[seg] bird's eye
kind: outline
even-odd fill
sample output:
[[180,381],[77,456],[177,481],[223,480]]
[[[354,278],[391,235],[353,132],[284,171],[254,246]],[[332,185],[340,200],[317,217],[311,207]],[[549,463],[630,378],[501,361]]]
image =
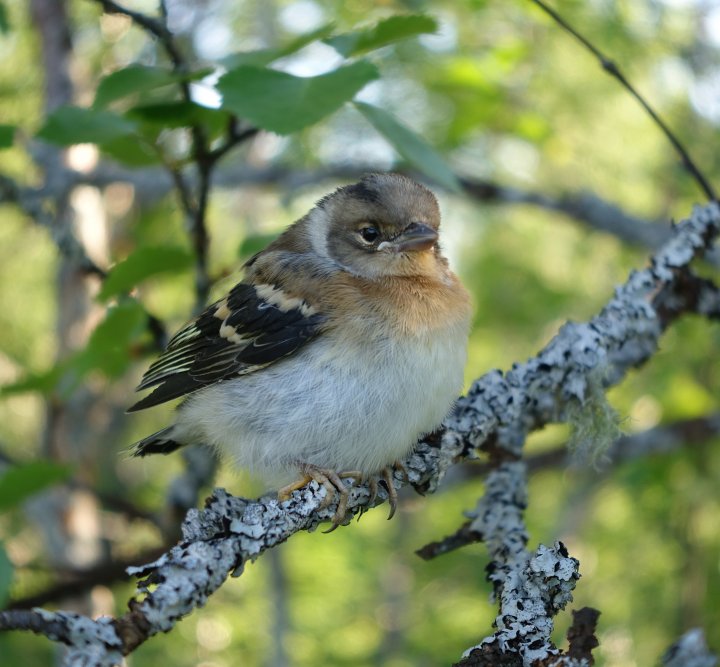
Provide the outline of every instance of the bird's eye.
[[374,243],[378,238],[380,234],[377,228],[373,226],[365,226],[359,230],[359,234],[364,241],[369,244]]

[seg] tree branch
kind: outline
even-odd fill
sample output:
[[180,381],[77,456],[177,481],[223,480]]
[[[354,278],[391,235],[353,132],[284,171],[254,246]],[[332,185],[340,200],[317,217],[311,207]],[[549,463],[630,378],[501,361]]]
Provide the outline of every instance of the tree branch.
[[[565,420],[569,406],[584,404],[601,369],[608,385],[619,382],[628,370],[645,362],[655,352],[661,332],[681,312],[674,308],[664,320],[657,313],[670,287],[683,275],[693,258],[709,245],[720,227],[720,206],[714,203],[694,210],[691,217],[676,227],[672,240],[653,256],[650,267],[633,273],[600,314],[587,323],[567,324],[537,356],[503,374],[495,370],[478,379],[438,435],[418,443],[415,451],[405,462],[409,483],[421,491],[433,491],[450,465],[486,450],[500,463],[486,481],[488,489],[514,489],[511,494],[493,493],[482,499],[475,517],[477,530],[487,537],[492,533],[496,587],[505,611],[517,605],[510,594],[517,588],[501,575],[519,574],[539,588],[533,597],[548,610],[544,620],[533,606],[534,627],[539,627],[541,644],[525,645],[521,637],[509,637],[518,623],[527,628],[526,621],[503,622],[496,635],[480,642],[539,659],[544,650],[548,659],[556,653],[546,638],[551,616],[568,598],[575,579],[575,563],[558,543],[552,548],[538,547],[532,555],[525,552],[524,512],[524,464],[513,460],[520,456],[525,433],[549,422]],[[126,655],[154,634],[170,630],[178,620],[205,602],[230,574],[241,575],[244,564],[301,530],[311,530],[334,515],[334,503],[322,508],[326,490],[313,482],[282,504],[268,496],[255,501],[232,497],[217,489],[202,511],[190,510],[184,523],[182,541],[153,563],[130,571],[146,578],[137,586],[140,597],[131,601],[131,611],[120,619],[98,621],[90,635],[95,647],[95,659],[87,665],[113,665],[119,650]],[[369,489],[360,483],[350,488],[347,521],[369,502]],[[87,646],[73,645],[65,662],[69,665]],[[117,631],[109,640],[99,639],[110,626]],[[501,545],[507,546],[512,558],[501,557]],[[383,489],[373,503],[381,503],[388,497]],[[65,622],[67,617],[51,615],[47,619]],[[500,519],[509,514],[517,518],[509,523]],[[563,576],[553,575],[556,564]],[[395,478],[396,487],[405,482]]]
[[106,13],[125,15],[133,22],[157,38],[173,64],[177,68],[183,69],[185,66],[185,61],[183,56],[175,44],[172,33],[167,29],[166,21],[167,15],[164,9],[164,4],[160,5],[163,9],[161,19],[156,19],[137,11],[132,10],[121,5],[113,0],[95,0],[103,9]]
[[[597,231],[610,234],[629,244],[655,250],[671,237],[671,226],[661,221],[647,220],[631,214],[612,202],[607,201],[590,192],[566,193],[555,196],[481,179],[461,178],[461,184],[464,192],[477,202],[510,205],[528,205],[552,212],[558,212]],[[251,167],[244,164],[230,164],[214,173],[213,185],[218,188],[236,188],[245,185],[274,185],[289,193],[299,188],[328,181],[356,179],[366,173],[378,170],[372,164],[301,171],[278,165],[261,168]],[[107,163],[102,163],[89,174],[77,174],[79,181],[101,188],[115,182],[126,182],[133,185],[139,199],[149,203],[165,195],[174,185],[163,169],[130,170]],[[712,263],[719,264],[717,253],[712,253]],[[422,180],[417,173],[411,172],[410,176]]]
[[[610,469],[610,465],[614,466],[629,460],[676,451],[686,446],[703,444],[720,434],[720,412],[702,417],[679,421],[618,438],[611,446],[603,457],[603,472],[607,473]],[[425,560],[429,560],[471,544],[482,541],[482,534],[473,527],[473,522],[467,521],[454,533],[438,541],[432,542],[417,550],[416,554]],[[524,460],[528,472],[560,467],[571,463],[573,455],[569,450],[566,443],[537,454],[528,456]],[[492,463],[471,462],[465,466],[464,471],[467,478],[483,478],[495,468]]]

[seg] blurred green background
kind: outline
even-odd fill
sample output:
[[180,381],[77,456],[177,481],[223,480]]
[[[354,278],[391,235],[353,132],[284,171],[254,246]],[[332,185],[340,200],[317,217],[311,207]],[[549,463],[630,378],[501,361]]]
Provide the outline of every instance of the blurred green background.
[[[189,317],[194,304],[192,250],[176,198],[151,152],[142,166],[123,141],[117,146],[75,145],[67,152],[66,163],[89,177],[69,193],[75,233],[96,263],[105,268],[146,247],[180,248],[169,269],[141,282],[103,333],[91,336],[115,302],[98,300],[99,280],[80,278],[90,296],[84,314],[68,324],[72,293],[52,234],[3,194],[0,200],[0,363],[0,445],[6,473],[16,465],[52,459],[69,467],[30,472],[21,499],[0,505],[0,596],[5,601],[36,594],[59,581],[164,544],[178,519],[167,517],[167,489],[184,468],[180,455],[132,461],[123,452],[131,442],[166,424],[171,407],[125,417],[135,385],[154,353],[142,309],[163,320],[171,333]],[[365,28],[394,15],[423,14],[437,20],[438,30],[372,49],[366,57],[380,73],[357,97],[382,108],[426,140],[457,174],[557,200],[589,193],[657,226],[684,216],[702,195],[658,130],[636,104],[579,46],[527,1],[381,2],[168,0],[169,24],[193,67],[216,66],[231,54],[284,45],[331,22],[330,35]],[[172,664],[181,667],[352,665],[422,666],[449,664],[490,632],[495,610],[485,578],[486,550],[478,544],[425,563],[413,551],[456,530],[482,493],[482,478],[458,468],[434,496],[404,495],[398,517],[387,523],[383,507],[331,535],[301,534],[249,567],[170,634],[151,639],[127,660],[130,665]],[[619,667],[654,664],[667,646],[689,627],[703,626],[714,649],[720,649],[720,491],[720,455],[713,441],[626,463],[553,467],[532,474],[527,519],[533,545],[562,540],[582,565],[574,605],[600,609],[598,664]],[[533,355],[567,319],[585,320],[597,312],[632,268],[643,266],[650,252],[544,206],[507,202],[483,203],[430,181],[442,204],[446,252],[474,297],[475,315],[466,381]],[[228,286],[244,258],[305,212],[319,197],[366,169],[410,168],[422,176],[423,164],[407,163],[354,107],[349,105],[292,134],[261,133],[228,155],[219,166],[208,213],[209,263],[213,296]],[[678,132],[712,183],[720,171],[720,6],[697,0],[603,0],[591,3],[559,1],[556,8],[618,63]],[[697,317],[672,326],[654,359],[609,393],[624,432],[633,433],[718,410],[718,330]],[[25,1],[2,0],[0,9],[0,125],[13,128],[14,140],[0,142],[0,173],[29,188],[44,183],[36,133],[46,124],[40,38]],[[73,103],[88,108],[104,75],[134,63],[163,67],[167,61],[156,43],[124,17],[101,15],[97,2],[78,0],[68,4],[72,38]],[[17,633],[0,635],[1,664],[50,665],[58,658],[49,640]],[[90,613],[122,613],[134,587],[122,582],[94,585],[89,594],[48,604]],[[318,40],[271,65],[301,77],[321,74],[343,63],[336,49]],[[166,161],[181,166],[188,160],[188,130],[159,120],[152,134]],[[563,445],[568,431],[558,425],[531,436],[528,455]],[[243,475],[221,467],[216,483],[241,496],[263,491]],[[193,84],[193,96],[202,105],[218,105],[211,78]],[[165,102],[168,88],[139,95],[143,103]],[[31,496],[31,485],[46,486],[59,477],[71,481]],[[157,12],[155,0],[127,2],[140,11]],[[562,646],[568,613],[559,615],[555,637]],[[116,178],[92,179],[102,166],[121,170]],[[77,415],[70,425],[58,415]]]

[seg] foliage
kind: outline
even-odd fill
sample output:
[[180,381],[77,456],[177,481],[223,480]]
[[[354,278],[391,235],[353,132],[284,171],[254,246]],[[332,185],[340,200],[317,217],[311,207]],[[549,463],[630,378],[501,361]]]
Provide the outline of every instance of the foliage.
[[[211,153],[253,126],[264,131],[217,163],[207,218],[210,240],[208,271],[219,294],[229,274],[326,192],[363,169],[407,168],[427,179],[442,199],[447,251],[474,295],[476,314],[467,378],[524,359],[550,338],[564,320],[591,316],[647,252],[536,206],[479,206],[459,191],[457,174],[558,198],[586,189],[640,217],[661,221],[684,214],[699,194],[654,126],[599,67],[528,3],[333,3],[316,0],[269,5],[261,2],[170,3],[174,29],[190,66],[178,72],[157,41],[120,16],[100,14],[96,3],[84,0],[73,5],[75,102],[46,113],[39,42],[24,1],[0,1],[0,144],[4,173],[31,189],[39,184],[43,165],[33,163],[33,145],[67,147],[80,179],[70,198],[80,236],[108,277],[90,279],[89,319],[64,338],[59,335],[68,304],[53,290],[68,267],[56,248],[57,230],[34,229],[32,216],[7,199],[0,234],[0,381],[0,444],[20,465],[0,473],[0,505],[6,513],[0,519],[0,602],[44,589],[55,575],[35,529],[22,519],[21,500],[70,474],[42,445],[44,417],[58,406],[80,404],[90,394],[83,453],[65,454],[75,474],[102,492],[159,514],[167,488],[181,469],[180,456],[137,462],[117,455],[134,439],[166,424],[167,412],[122,418],[138,375],[155,353],[149,316],[158,316],[171,332],[192,314],[196,247],[185,232],[192,223],[163,169],[184,176],[198,161],[198,133]],[[280,550],[281,565],[264,558],[169,635],[147,642],[132,659],[139,666],[161,661],[181,665],[269,664],[284,610],[273,594],[286,599],[285,649],[296,665],[447,665],[486,632],[493,619],[482,544],[424,564],[412,551],[455,530],[482,490],[471,474],[458,473],[442,493],[426,498],[407,496],[399,517],[387,524],[379,511],[330,536],[299,535]],[[533,476],[528,520],[533,542],[563,540],[582,563],[576,602],[601,608],[599,665],[650,664],[688,624],[716,627],[720,621],[717,516],[720,455],[710,447],[699,447],[601,472],[585,467]],[[718,177],[717,115],[701,96],[715,72],[718,43],[696,26],[707,19],[699,5],[650,2],[557,3],[567,18],[582,27],[621,63],[681,134],[712,181]],[[661,353],[609,396],[624,431],[717,411],[717,332],[701,321],[686,321],[666,335]],[[155,523],[115,516],[99,538],[116,559],[160,543],[164,537]],[[10,663],[46,664],[48,646],[21,636],[0,636],[0,652]],[[558,426],[531,438],[530,455],[566,441],[568,433]],[[217,483],[250,496],[253,482],[224,468]],[[90,142],[101,163],[121,176],[93,181],[95,163],[81,164]],[[111,602],[121,613],[129,590],[117,585]]]

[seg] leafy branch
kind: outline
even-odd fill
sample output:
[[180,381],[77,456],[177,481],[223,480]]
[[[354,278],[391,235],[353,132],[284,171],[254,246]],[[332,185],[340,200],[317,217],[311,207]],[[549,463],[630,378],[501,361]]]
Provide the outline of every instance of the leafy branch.
[[[194,122],[189,125],[192,138],[191,159],[197,170],[198,177],[194,193],[180,166],[166,163],[175,184],[181,205],[185,215],[195,255],[195,311],[201,310],[206,304],[211,283],[208,271],[209,234],[207,228],[207,214],[212,173],[215,166],[231,149],[256,135],[258,129],[252,128],[237,131],[237,118],[231,117],[228,122],[227,136],[223,143],[211,150],[206,132],[201,124]],[[175,73],[179,75],[178,82],[183,100],[189,104],[193,103],[190,84],[183,74],[190,72],[188,62],[176,44],[172,33],[167,27],[167,9],[161,2],[161,17],[156,19],[137,11],[131,10],[112,0],[95,0],[106,12],[126,15],[135,23],[156,37],[170,58]]]

